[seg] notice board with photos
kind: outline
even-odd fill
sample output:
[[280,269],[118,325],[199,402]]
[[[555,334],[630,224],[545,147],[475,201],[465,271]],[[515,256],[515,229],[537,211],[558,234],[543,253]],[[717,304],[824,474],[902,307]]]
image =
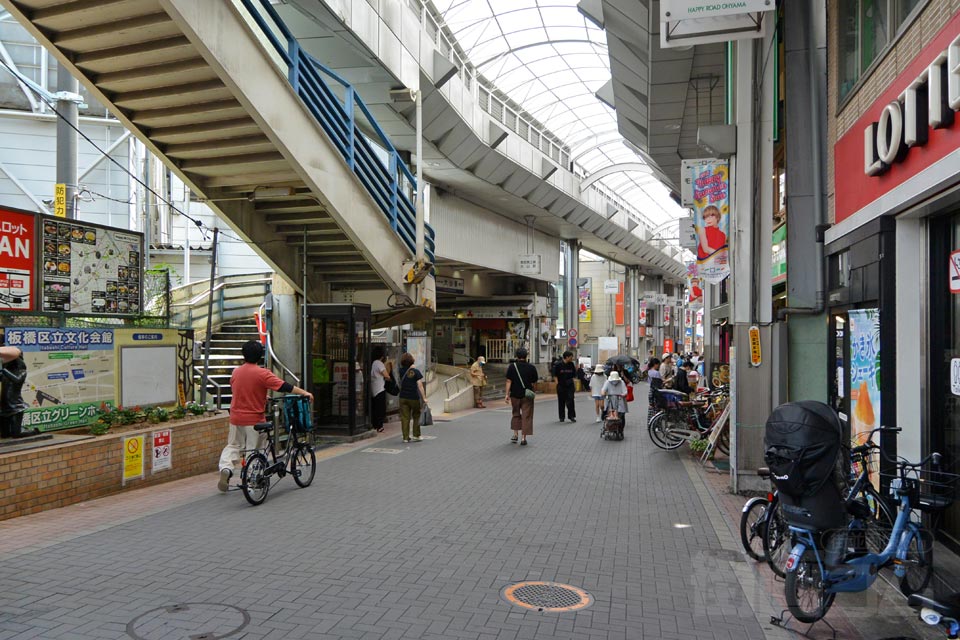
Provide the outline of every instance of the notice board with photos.
[[62,312],[78,315],[105,315],[128,316],[138,315],[142,308],[142,272],[143,234],[96,224],[39,215],[42,251],[40,261],[40,286],[41,312]]

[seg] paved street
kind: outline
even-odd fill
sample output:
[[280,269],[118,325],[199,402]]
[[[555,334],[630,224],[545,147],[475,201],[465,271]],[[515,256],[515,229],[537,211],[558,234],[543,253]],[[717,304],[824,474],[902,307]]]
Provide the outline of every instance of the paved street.
[[[49,546],[0,554],[0,638],[214,638],[240,628],[232,638],[454,638],[486,640],[522,638],[778,638],[760,625],[749,601],[766,601],[762,587],[746,597],[734,567],[746,569],[728,532],[714,530],[703,483],[694,481],[677,454],[656,450],[640,428],[643,415],[630,415],[625,442],[601,441],[588,396],[578,397],[579,423],[556,423],[556,403],[546,397],[537,404],[534,434],[525,448],[509,443],[507,409],[482,411],[424,430],[435,439],[404,446],[396,436],[319,463],[314,486],[299,490],[288,477],[275,487],[264,505],[250,508],[239,492],[218,495],[211,475],[199,498],[155,510]],[[554,581],[585,589],[596,601],[579,612],[549,613],[519,608],[500,599],[503,587],[523,580]],[[147,502],[166,491],[162,486],[133,493]],[[0,535],[11,535],[18,523],[0,523]],[[55,516],[48,516],[50,535],[58,535]]]

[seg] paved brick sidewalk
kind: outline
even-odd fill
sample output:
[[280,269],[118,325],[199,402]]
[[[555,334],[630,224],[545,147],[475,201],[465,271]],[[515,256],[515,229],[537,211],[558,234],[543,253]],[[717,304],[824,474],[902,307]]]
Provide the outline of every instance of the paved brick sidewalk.
[[[507,409],[487,409],[424,430],[431,440],[404,446],[396,434],[355,445],[351,452],[321,462],[313,487],[298,490],[288,478],[275,487],[264,505],[252,509],[238,493],[216,494],[211,475],[3,523],[0,539],[19,538],[29,530],[31,545],[0,547],[0,638],[191,638],[204,632],[221,635],[249,621],[233,638],[426,638],[461,639],[568,638],[758,639],[783,635],[758,623],[753,602],[769,595],[761,589],[744,594],[743,577],[733,570],[730,537],[716,530],[696,484],[676,454],[655,450],[641,427],[643,415],[630,415],[625,442],[602,441],[592,418],[592,400],[579,396],[580,423],[555,423],[556,407],[548,398],[538,403],[534,434],[528,447],[509,444]],[[516,608],[500,600],[500,589],[521,579],[557,581],[583,588],[595,597],[594,605],[577,613],[549,614]],[[77,519],[83,510],[98,514],[96,521]],[[371,448],[392,449],[400,453],[370,453]]]

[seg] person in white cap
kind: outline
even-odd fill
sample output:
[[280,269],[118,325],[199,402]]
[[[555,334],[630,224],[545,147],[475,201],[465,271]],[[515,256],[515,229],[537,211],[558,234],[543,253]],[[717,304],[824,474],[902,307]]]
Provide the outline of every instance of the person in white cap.
[[595,422],[601,422],[603,413],[603,405],[602,390],[604,385],[607,381],[603,365],[597,364],[590,379],[589,384],[591,395],[595,402],[596,419]]
[[604,397],[607,411],[617,411],[620,415],[623,420],[628,410],[628,404],[626,400],[627,391],[627,387],[620,375],[617,371],[612,371],[608,379],[602,388],[602,396]]
[[470,372],[471,382],[473,386],[474,402],[475,408],[485,408],[483,401],[483,390],[487,383],[487,377],[483,370],[486,361],[484,356],[479,356],[475,362],[471,365]]

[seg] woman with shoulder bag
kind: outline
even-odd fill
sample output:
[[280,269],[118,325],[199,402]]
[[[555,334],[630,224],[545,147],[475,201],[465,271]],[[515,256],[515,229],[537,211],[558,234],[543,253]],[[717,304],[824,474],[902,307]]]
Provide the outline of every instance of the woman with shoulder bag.
[[[515,355],[516,359],[508,368],[506,374],[506,392],[505,403],[512,405],[511,428],[513,432],[511,442],[518,442],[522,445],[526,445],[528,436],[532,435],[535,392],[533,388],[540,376],[536,368],[527,362],[528,351],[521,347],[516,350]],[[522,431],[522,439],[519,437]]]
[[411,353],[404,353],[400,360],[399,403],[403,443],[421,442],[420,423],[421,408],[427,404],[423,382],[424,376],[419,370],[413,367],[415,360]]

